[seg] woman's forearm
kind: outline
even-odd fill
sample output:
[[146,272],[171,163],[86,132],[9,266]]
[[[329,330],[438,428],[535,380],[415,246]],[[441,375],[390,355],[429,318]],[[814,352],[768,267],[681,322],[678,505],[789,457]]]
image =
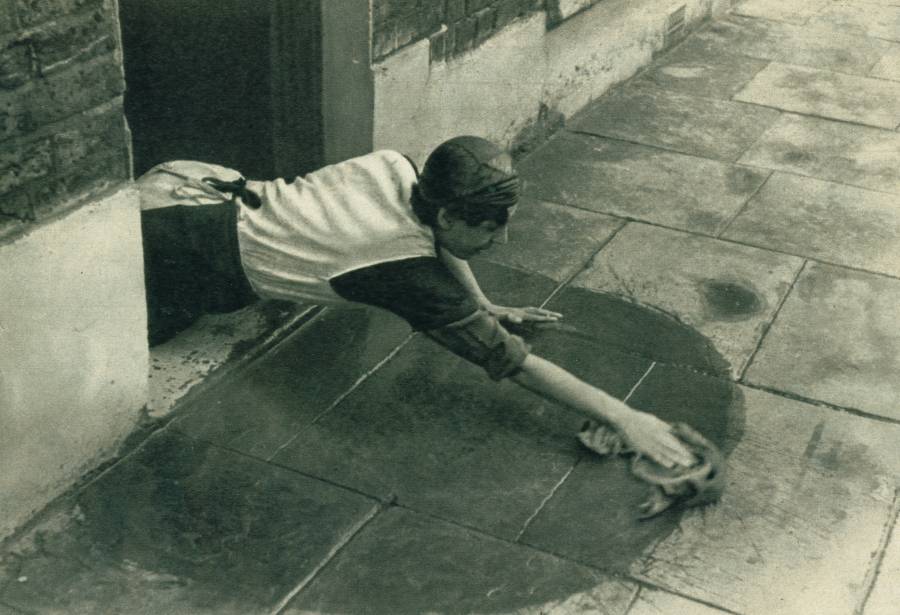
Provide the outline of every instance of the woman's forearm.
[[564,405],[592,419],[608,424],[622,435],[627,443],[639,453],[648,455],[657,462],[667,467],[679,465],[687,467],[695,464],[696,458],[671,432],[668,424],[651,414],[630,408],[626,403],[582,381],[565,370],[542,358],[529,354],[525,359],[518,374],[512,377],[515,382],[541,396]]
[[585,382],[558,366],[536,355],[528,354],[519,373],[512,380],[527,389],[552,401],[558,402],[590,418],[618,427],[621,422],[629,413],[634,412],[624,402]]

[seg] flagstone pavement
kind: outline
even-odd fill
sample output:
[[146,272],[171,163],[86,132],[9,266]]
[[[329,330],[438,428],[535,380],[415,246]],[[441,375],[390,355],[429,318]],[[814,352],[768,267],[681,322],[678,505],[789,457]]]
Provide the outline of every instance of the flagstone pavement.
[[900,202],[900,1],[746,0],[721,20],[705,24],[635,77],[596,101],[519,164],[526,196],[510,229],[511,241],[472,265],[487,292],[498,302],[547,305],[564,313],[563,326],[525,334],[535,351],[641,409],[691,424],[721,446],[728,458],[727,489],[721,502],[708,508],[670,511],[651,521],[636,521],[636,506],[648,495],[620,459],[601,459],[578,448],[579,418],[508,383],[495,384],[391,315],[362,309],[313,311],[286,339],[187,402],[130,454],[57,504],[0,554],[0,613],[234,613],[511,613],[881,615],[900,614]]

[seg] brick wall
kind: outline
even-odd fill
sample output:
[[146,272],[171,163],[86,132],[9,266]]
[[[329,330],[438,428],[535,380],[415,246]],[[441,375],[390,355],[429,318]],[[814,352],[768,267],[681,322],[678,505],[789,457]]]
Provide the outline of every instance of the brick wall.
[[76,196],[129,178],[128,138],[122,107],[122,96],[124,89],[115,0],[0,0],[0,233],[45,217],[76,202]]
[[373,43],[372,58],[377,60],[408,44],[431,37],[432,60],[438,60],[464,52],[482,43],[517,17],[544,7],[544,0],[373,0]]

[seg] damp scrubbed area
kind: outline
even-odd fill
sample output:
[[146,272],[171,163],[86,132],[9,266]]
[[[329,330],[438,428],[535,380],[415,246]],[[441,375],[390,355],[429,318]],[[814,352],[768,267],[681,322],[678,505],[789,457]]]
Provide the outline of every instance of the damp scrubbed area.
[[510,242],[478,257],[472,267],[488,296],[501,305],[543,305],[564,315],[558,326],[524,332],[533,351],[639,408],[693,427],[719,446],[728,459],[728,485],[719,504],[637,521],[637,506],[647,498],[647,486],[632,477],[625,459],[596,457],[577,443],[582,419],[507,382],[497,383],[388,314],[368,309],[322,309],[220,382],[196,393],[135,451],[54,506],[0,553],[0,613],[385,613],[613,613],[617,615],[684,613],[886,615],[898,602],[900,434],[900,316],[900,212],[894,202],[900,191],[900,72],[892,40],[900,41],[896,6],[818,1],[783,4],[746,0],[726,18],[705,25],[630,80],[591,104],[554,137],[519,163],[524,198],[510,228]]

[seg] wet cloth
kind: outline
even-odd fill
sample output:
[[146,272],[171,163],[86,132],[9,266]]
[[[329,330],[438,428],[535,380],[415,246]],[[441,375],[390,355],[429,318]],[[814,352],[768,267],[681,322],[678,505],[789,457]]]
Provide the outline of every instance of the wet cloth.
[[691,452],[698,461],[690,467],[666,468],[645,457],[638,455],[625,443],[620,434],[608,426],[588,421],[578,435],[579,441],[588,449],[602,456],[634,455],[631,464],[631,471],[634,476],[653,486],[651,496],[640,508],[640,520],[652,518],[677,504],[685,507],[705,505],[719,500],[724,492],[726,466],[724,457],[717,447],[688,425],[679,422],[673,425],[672,432]]

